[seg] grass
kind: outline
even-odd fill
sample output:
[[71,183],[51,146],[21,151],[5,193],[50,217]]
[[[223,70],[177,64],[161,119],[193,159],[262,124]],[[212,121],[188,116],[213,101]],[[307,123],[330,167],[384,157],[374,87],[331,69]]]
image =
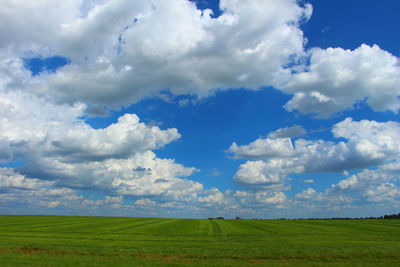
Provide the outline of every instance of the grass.
[[206,220],[146,218],[78,217],[50,216],[0,216],[0,266],[155,266],[322,266],[400,266],[400,220]]

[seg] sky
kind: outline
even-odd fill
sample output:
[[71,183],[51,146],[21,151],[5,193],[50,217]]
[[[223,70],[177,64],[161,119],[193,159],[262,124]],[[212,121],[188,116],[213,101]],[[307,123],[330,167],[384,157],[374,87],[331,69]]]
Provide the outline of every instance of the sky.
[[0,155],[0,214],[33,214],[199,218],[217,217],[268,218],[360,217],[398,213],[400,209],[400,29],[400,1],[312,0],[307,1],[285,0],[196,0],[91,0],[41,1],[0,0]]

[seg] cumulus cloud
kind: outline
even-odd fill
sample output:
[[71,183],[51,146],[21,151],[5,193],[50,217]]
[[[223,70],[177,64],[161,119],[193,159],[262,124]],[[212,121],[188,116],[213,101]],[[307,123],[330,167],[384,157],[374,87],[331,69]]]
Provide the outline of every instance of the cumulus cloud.
[[[199,191],[203,189],[202,185],[196,182],[179,178],[189,176],[197,169],[193,168],[188,168],[174,162],[174,160],[157,158],[155,154],[151,151],[147,151],[142,153],[137,153],[125,159],[112,158],[103,161],[71,162],[64,162],[55,157],[46,157],[31,159],[23,166],[18,168],[17,171],[22,174],[29,177],[35,177],[48,180],[55,181],[56,185],[79,189],[83,189],[98,190],[102,192],[123,195],[142,196],[140,195],[163,196],[175,199],[180,199],[185,197],[192,198]],[[151,169],[151,171],[140,172],[136,171],[139,168]]]
[[281,128],[269,134],[268,137],[273,138],[290,138],[299,137],[305,135],[307,132],[302,126],[298,125],[293,125],[295,126]]
[[294,74],[290,81],[280,89],[287,93],[294,94],[294,97],[284,106],[288,111],[298,110],[303,113],[315,113],[322,117],[326,117],[333,113],[352,108],[357,103],[365,100],[374,110],[379,111],[392,110],[390,111],[398,112],[400,108],[399,95],[400,97],[400,70],[399,59],[388,52],[381,49],[376,45],[370,46],[364,44],[354,50],[347,50],[340,48],[332,48],[324,49],[316,48],[309,51],[310,63],[305,72],[301,72]]
[[21,210],[25,213],[32,212],[31,208],[35,209],[39,207],[52,208],[59,206],[63,202],[62,199],[68,197],[74,196],[76,192],[69,188],[56,186],[55,181],[49,181],[33,178],[29,178],[15,171],[15,169],[3,167],[0,170],[0,202],[3,212],[12,212],[10,213],[18,212],[21,207],[25,207]]
[[143,199],[139,199],[134,202],[134,205],[141,206],[149,207],[150,206],[155,206],[156,204],[157,203],[147,198]]
[[238,191],[236,192],[235,192],[234,196],[240,200],[240,202],[243,206],[247,206],[250,207],[255,205],[256,206],[261,206],[266,205],[271,206],[282,207],[284,206],[279,206],[283,204],[287,201],[287,197],[286,194],[280,191],[268,192],[269,191],[259,192],[254,192]]
[[307,200],[310,199],[314,198],[316,194],[316,190],[312,188],[307,188],[307,189],[297,194],[296,193],[296,198],[299,199]]
[[[309,209],[319,213],[324,213],[324,211],[334,212],[347,210],[350,211],[351,217],[358,216],[371,216],[371,212],[373,213],[377,211],[376,215],[381,215],[382,209],[397,209],[400,198],[400,188],[396,185],[399,180],[399,173],[400,169],[398,160],[394,162],[382,165],[377,168],[372,170],[366,169],[340,181],[325,190],[318,192],[313,188],[309,188],[297,194],[295,198],[292,202],[293,207],[300,207]],[[360,206],[365,206],[368,212],[360,211]]]
[[255,189],[282,189],[282,187],[285,182],[287,173],[286,169],[288,164],[284,160],[278,159],[272,159],[274,160],[262,161],[261,160],[255,161],[248,161],[241,165],[234,176],[234,181],[236,182]]
[[309,217],[331,217],[336,216],[341,217],[346,216],[350,217],[375,216],[380,216],[385,212],[398,209],[400,198],[400,189],[398,185],[400,166],[398,160],[391,163],[385,164],[373,169],[366,169],[341,180],[327,188],[319,191],[313,188],[308,188],[296,194],[294,198],[289,201],[292,208],[292,212],[296,213],[296,210],[311,211],[304,213]]
[[33,190],[53,185],[53,183],[49,181],[42,181],[38,179],[29,179],[25,177],[24,176],[14,172],[13,169],[9,168],[0,168],[0,189],[1,191],[8,190],[14,190],[12,189],[21,190],[25,189],[28,190]]
[[[28,86],[19,82],[7,86],[14,89],[25,90],[46,97],[57,103],[70,103],[85,102],[98,113],[102,107],[107,106],[114,108],[133,103],[150,96],[159,96],[161,90],[168,89],[175,94],[192,94],[201,97],[208,96],[216,90],[235,88],[257,89],[266,86],[272,86],[295,96],[284,106],[288,111],[298,110],[304,113],[315,113],[323,117],[352,107],[355,103],[366,100],[373,109],[399,111],[399,59],[376,46],[362,45],[353,51],[340,48],[314,49],[304,52],[305,39],[299,25],[311,17],[312,7],[308,4],[301,6],[296,0],[282,0],[254,1],[249,4],[239,1],[220,1],[220,7],[223,12],[218,18],[211,18],[211,10],[198,10],[193,2],[185,0],[128,1],[124,0],[106,1],[102,0],[90,1],[70,0],[55,4],[51,0],[38,1],[9,1],[0,8],[1,21],[0,32],[4,37],[0,43],[1,53],[17,60],[26,57],[59,55],[70,59],[70,63],[51,75],[44,73]],[[302,64],[309,58],[310,64]]]
[[256,194],[256,199],[260,202],[268,204],[280,204],[284,203],[286,199],[286,195],[282,192],[276,192],[271,196],[266,195],[265,191],[264,193],[260,193]]
[[[0,160],[4,163],[15,161],[22,161],[23,165],[15,170],[19,176],[2,176],[2,186],[6,185],[23,188],[38,186],[45,186],[49,181],[54,187],[98,190],[104,193],[111,193],[117,195],[155,195],[173,199],[194,198],[197,192],[203,189],[202,184],[180,178],[189,176],[197,170],[175,163],[173,159],[159,159],[153,151],[166,145],[181,137],[175,128],[163,130],[156,126],[150,126],[140,122],[138,117],[134,114],[126,114],[118,118],[117,122],[101,129],[94,129],[81,118],[87,105],[77,104],[73,106],[52,104],[41,98],[20,92],[3,92],[0,97]],[[55,195],[60,192],[53,190],[48,193]]]
[[[382,165],[378,168],[373,170],[366,169],[347,178],[340,181],[336,184],[333,185],[326,191],[330,194],[337,194],[349,192],[352,193],[361,193],[365,196],[368,196],[368,198],[377,200],[377,197],[373,198],[371,197],[380,195],[383,197],[387,196],[392,198],[398,196],[398,189],[393,183],[400,180],[398,176],[400,172],[400,163],[397,161],[393,161],[395,162]],[[385,190],[392,193],[394,195],[388,194],[384,194]]]
[[[355,121],[347,119],[333,127],[333,136],[347,141],[333,141],[298,139],[308,133],[302,126],[296,125],[279,129],[246,145],[232,144],[227,151],[235,158],[249,160],[238,167],[234,181],[250,188],[249,192],[222,192],[215,188],[206,191],[202,184],[188,179],[198,169],[177,164],[174,159],[159,159],[154,151],[180,138],[177,129],[161,129],[155,125],[142,123],[135,114],[125,114],[105,128],[96,129],[85,123],[85,116],[103,115],[110,111],[155,95],[169,101],[175,95],[189,94],[202,98],[221,90],[236,88],[256,89],[272,86],[294,97],[284,106],[287,110],[314,113],[322,117],[347,109],[364,100],[375,110],[399,110],[399,59],[376,46],[362,45],[353,51],[337,48],[304,50],[305,39],[299,25],[308,20],[312,12],[311,5],[292,0],[220,1],[221,16],[213,18],[210,10],[198,10],[194,2],[185,0],[160,0],[144,1],[106,0],[26,1],[17,0],[3,2],[0,8],[0,144],[0,163],[23,162],[17,169],[0,168],[0,183],[1,201],[37,202],[40,207],[64,208],[67,202],[74,208],[83,205],[89,209],[108,207],[129,208],[136,207],[188,207],[181,203],[195,203],[202,206],[238,209],[238,203],[245,203],[246,207],[267,205],[284,206],[290,201],[283,191],[288,190],[289,174],[296,173],[337,172],[380,166],[380,172],[364,171],[341,181],[323,194],[333,200],[334,192],[344,192],[336,201],[349,203],[357,199],[356,195],[346,196],[345,192],[356,191],[372,202],[390,201],[399,197],[396,183],[383,177],[396,172],[396,165],[387,163],[399,157],[399,124],[395,122]],[[53,72],[44,71],[33,77],[25,63],[28,58],[48,58],[57,55],[65,58],[69,63]],[[104,199],[87,199],[75,193],[80,190],[94,190],[104,193]],[[297,200],[315,198],[319,193],[308,190],[298,194]],[[376,184],[363,177],[368,175],[382,181]],[[133,206],[124,205],[124,198],[132,199]],[[160,94],[166,89],[173,93],[171,97]],[[180,105],[187,105],[189,100],[181,99]],[[216,168],[211,175],[221,175]]]
[[[33,55],[46,55],[56,54],[71,59],[70,63],[51,76],[37,78],[42,84],[33,90],[36,94],[51,96],[55,102],[68,103],[84,102],[94,105],[109,105],[115,107],[134,102],[149,96],[156,96],[160,90],[169,89],[175,94],[194,94],[201,97],[209,95],[218,89],[239,88],[243,87],[257,89],[263,86],[271,85],[291,73],[284,66],[303,53],[304,37],[298,25],[311,16],[311,5],[299,6],[296,1],[284,0],[254,1],[250,4],[239,1],[221,1],[220,6],[224,13],[217,18],[212,18],[210,10],[199,11],[193,2],[185,0],[126,1],[122,0],[108,1],[78,1],[70,0],[56,5],[50,1],[31,2],[21,1],[14,1],[0,7],[3,23],[0,32],[9,37],[2,40],[0,47],[7,47],[16,55],[20,57],[28,51]],[[25,25],[33,25],[34,31]]]
[[288,138],[260,138],[247,145],[239,146],[234,142],[226,152],[233,153],[235,159],[244,158],[269,158],[280,157],[291,156],[293,152],[293,148],[291,140]]
[[26,94],[16,93],[8,93],[0,96],[0,114],[1,118],[0,131],[0,144],[3,156],[3,161],[7,156],[16,159],[20,157],[25,158],[31,153],[57,158],[62,162],[75,161],[100,161],[110,158],[127,158],[133,154],[159,148],[181,137],[176,129],[161,130],[156,126],[148,126],[140,122],[138,117],[134,114],[126,114],[120,117],[117,122],[103,129],[94,129],[79,118],[83,115],[85,105],[61,106],[48,103],[41,99]]
[[229,201],[227,200],[225,195],[216,188],[211,188],[211,189],[204,192],[206,195],[204,196],[200,196],[197,200],[201,203],[205,203],[206,206],[225,205],[229,203]]
[[293,155],[293,147],[292,142],[290,138],[301,136],[307,132],[302,126],[296,125],[295,126],[282,128],[270,133],[267,138],[260,138],[252,142],[248,145],[239,146],[234,142],[226,152],[228,153],[232,153],[236,159],[245,158],[265,158],[289,157]]
[[397,186],[392,183],[385,183],[387,184],[382,184],[374,188],[369,189],[366,191],[366,195],[369,201],[374,202],[381,202],[392,201],[396,199],[399,199],[400,195],[400,190]]
[[66,25],[73,22],[80,16],[79,9],[81,2],[80,0],[69,0],[58,2],[50,0],[28,1],[17,0],[15,1],[4,1],[0,8],[1,25],[0,26],[0,33],[3,37],[0,43],[0,47],[8,47],[27,52],[34,49],[40,49],[44,45],[51,47],[56,45],[57,40],[53,40],[59,35],[61,29]]
[[[294,173],[343,172],[349,170],[363,169],[381,165],[397,159],[400,155],[400,124],[396,122],[379,122],[366,120],[356,121],[348,118],[333,126],[332,132],[335,137],[347,139],[347,141],[331,142],[333,141],[299,139],[295,141],[293,147],[290,138],[272,138],[258,139],[248,145],[239,146],[233,143],[228,152],[233,153],[235,158],[260,159],[256,161],[250,160],[240,166],[235,175],[235,181],[248,186],[272,184],[282,184],[288,175]],[[283,144],[288,144],[281,148]]]
[[65,136],[58,135],[58,139],[51,141],[52,149],[52,153],[57,154],[68,155],[71,159],[79,161],[96,160],[101,160],[109,158],[125,158],[135,153],[141,152],[154,149],[159,148],[179,138],[180,136],[176,129],[161,130],[155,126],[149,127],[144,124],[139,122],[139,118],[133,114],[127,114],[117,119],[117,123],[111,125],[104,129],[93,129],[86,125],[82,125],[66,132]]

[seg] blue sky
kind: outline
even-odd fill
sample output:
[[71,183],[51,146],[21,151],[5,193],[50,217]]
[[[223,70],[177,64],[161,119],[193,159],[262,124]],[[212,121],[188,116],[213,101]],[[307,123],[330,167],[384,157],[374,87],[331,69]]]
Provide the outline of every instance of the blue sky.
[[0,42],[0,133],[0,212],[4,214],[60,214],[181,217],[203,218],[212,216],[274,218],[373,216],[398,212],[400,196],[399,180],[400,168],[400,123],[398,112],[400,108],[399,17],[400,4],[396,1],[385,1],[379,4],[373,1],[309,1],[276,0],[262,1],[136,1],[74,0],[59,5],[49,0],[38,4],[34,2],[12,3],[0,9],[1,32],[6,38]]

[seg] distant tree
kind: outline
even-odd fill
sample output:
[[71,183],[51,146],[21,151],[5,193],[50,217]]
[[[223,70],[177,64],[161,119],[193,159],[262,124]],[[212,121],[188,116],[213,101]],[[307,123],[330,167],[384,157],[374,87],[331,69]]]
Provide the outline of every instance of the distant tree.
[[224,219],[224,217],[218,217],[215,219]]
[[385,215],[384,214],[383,219],[400,219],[400,213],[398,214]]
[[242,219],[238,216],[234,218],[238,220],[240,219]]

